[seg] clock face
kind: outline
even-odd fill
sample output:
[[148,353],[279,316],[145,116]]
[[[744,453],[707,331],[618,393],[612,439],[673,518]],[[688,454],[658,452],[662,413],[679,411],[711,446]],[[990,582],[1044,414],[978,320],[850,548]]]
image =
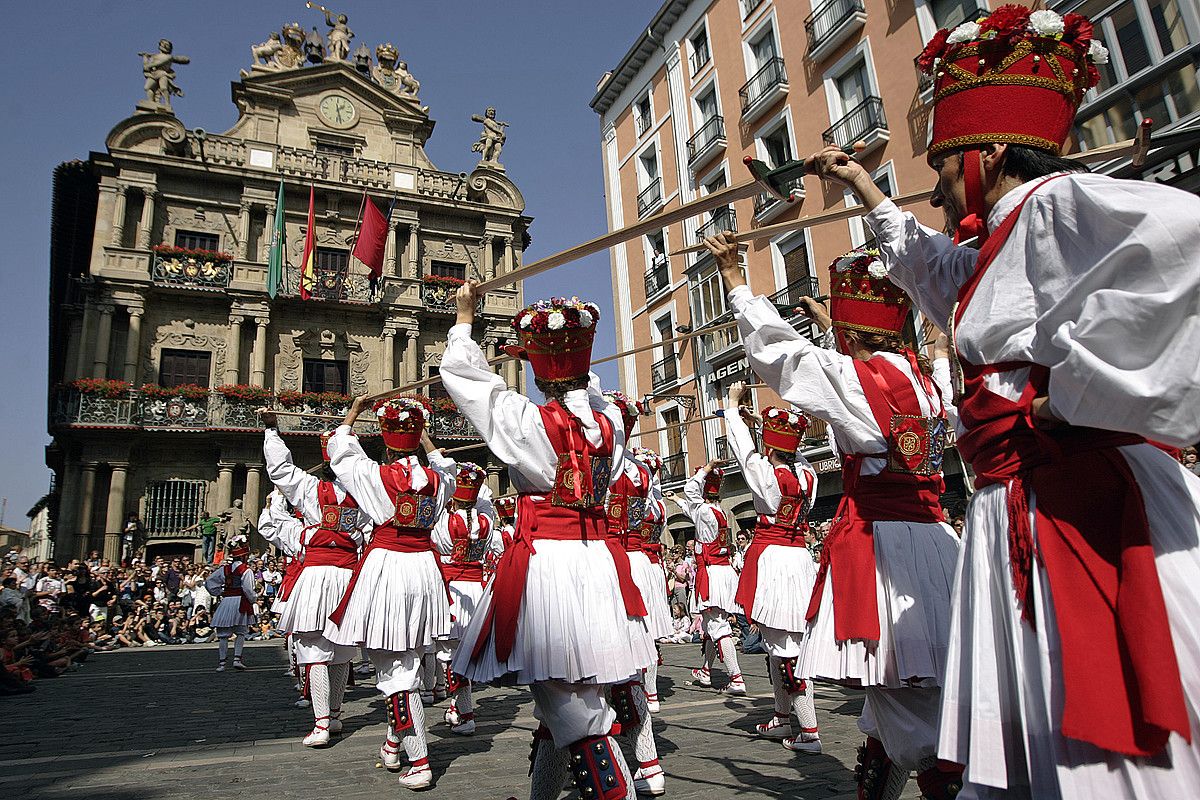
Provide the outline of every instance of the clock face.
[[345,96],[338,94],[330,94],[320,100],[319,107],[320,114],[325,121],[332,126],[342,128],[349,127],[356,122],[357,112],[352,102]]

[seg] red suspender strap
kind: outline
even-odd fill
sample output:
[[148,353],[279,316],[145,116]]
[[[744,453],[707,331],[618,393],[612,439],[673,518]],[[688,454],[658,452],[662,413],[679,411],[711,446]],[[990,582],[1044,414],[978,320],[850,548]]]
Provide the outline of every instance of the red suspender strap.
[[[798,517],[795,525],[767,525],[765,517],[760,517],[754,536],[745,554],[735,599],[742,607],[748,619],[753,623],[753,609],[757,586],[758,562],[768,545],[805,547],[804,531],[809,527],[802,512]],[[808,487],[803,486],[792,468],[780,466],[774,471],[783,497],[808,497],[811,490],[811,479],[805,474]]]

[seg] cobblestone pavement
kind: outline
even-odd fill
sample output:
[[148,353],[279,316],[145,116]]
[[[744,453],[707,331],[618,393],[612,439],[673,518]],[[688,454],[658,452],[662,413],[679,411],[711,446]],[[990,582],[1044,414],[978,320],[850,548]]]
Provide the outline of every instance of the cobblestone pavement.
[[[311,724],[310,711],[294,708],[291,681],[282,676],[285,654],[278,641],[247,646],[248,672],[215,673],[213,646],[169,647],[96,654],[77,672],[39,684],[35,694],[0,699],[4,733],[0,740],[0,797],[86,800],[240,800],[396,798],[408,795],[391,773],[376,767],[378,747],[386,732],[382,701],[369,682],[349,689],[344,707],[345,734],[330,747],[315,751],[299,744]],[[862,693],[828,687],[817,688],[817,707],[824,754],[791,754],[777,743],[755,738],[752,727],[771,713],[771,696],[762,656],[742,656],[751,696],[732,698],[690,685],[688,669],[699,654],[696,646],[667,645],[659,681],[664,705],[655,725],[670,798],[786,798],[851,800],[854,796],[853,764],[860,735],[855,725],[862,703]],[[437,784],[425,797],[490,800],[528,796],[527,759],[533,720],[529,692],[519,689],[487,688],[477,693],[478,733],[467,738],[450,735],[439,707],[428,712],[430,757]],[[915,781],[910,781],[904,798],[918,798]]]

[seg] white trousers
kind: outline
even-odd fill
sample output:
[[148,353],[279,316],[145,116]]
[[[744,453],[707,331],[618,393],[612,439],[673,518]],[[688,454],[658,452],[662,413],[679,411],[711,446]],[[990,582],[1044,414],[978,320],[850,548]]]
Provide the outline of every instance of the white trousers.
[[377,679],[377,689],[386,696],[399,692],[420,691],[421,685],[423,650],[411,650],[402,652],[376,649],[368,649],[367,654],[376,671]]
[[616,716],[607,699],[607,686],[603,684],[568,683],[560,681],[534,682],[530,687],[534,700],[534,716],[550,731],[556,748],[565,748],[575,742],[588,737],[608,735],[615,721]]

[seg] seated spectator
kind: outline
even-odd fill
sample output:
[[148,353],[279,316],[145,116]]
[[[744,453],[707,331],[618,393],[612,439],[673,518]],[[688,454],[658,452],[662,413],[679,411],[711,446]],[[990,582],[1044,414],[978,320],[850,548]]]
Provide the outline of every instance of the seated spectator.
[[679,603],[673,603],[671,607],[674,632],[671,636],[667,637],[664,641],[674,643],[691,643],[693,639],[692,635],[689,631],[692,621],[683,605]]
[[202,606],[196,610],[189,622],[188,630],[192,643],[208,643],[212,641],[215,635],[215,632],[211,625],[208,609]]

